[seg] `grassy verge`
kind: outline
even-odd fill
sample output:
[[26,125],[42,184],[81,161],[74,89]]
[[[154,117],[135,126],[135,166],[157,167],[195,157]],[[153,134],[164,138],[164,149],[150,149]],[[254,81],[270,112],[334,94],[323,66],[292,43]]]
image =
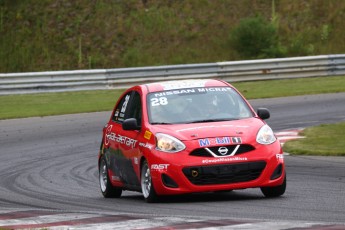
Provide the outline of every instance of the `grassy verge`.
[[291,79],[277,80],[272,80],[253,82],[248,82],[232,83],[247,99],[262,98],[268,98],[281,97],[301,95],[330,93],[345,92],[345,76],[338,76],[334,77],[326,77],[304,78]]
[[284,151],[291,154],[306,155],[314,155],[345,156],[345,142],[343,141],[345,138],[345,122],[335,124],[325,124],[318,126],[308,128],[302,131],[302,135],[306,137],[306,138],[294,140],[289,141],[284,144]]
[[[111,110],[120,94],[124,91],[122,90],[102,90],[98,91],[88,91],[70,92],[54,93],[0,96],[0,119],[22,118],[26,117],[58,115],[65,114],[89,112],[104,111]],[[335,77],[327,77],[278,80],[247,82],[233,83],[247,99],[262,98],[268,98],[310,94],[327,93],[345,92],[345,77],[339,76]]]
[[74,92],[52,93],[37,94],[17,95],[12,95],[0,96],[0,119],[23,118],[27,117],[56,115],[77,113],[92,112],[111,110],[123,90],[102,90],[98,91],[84,91]]

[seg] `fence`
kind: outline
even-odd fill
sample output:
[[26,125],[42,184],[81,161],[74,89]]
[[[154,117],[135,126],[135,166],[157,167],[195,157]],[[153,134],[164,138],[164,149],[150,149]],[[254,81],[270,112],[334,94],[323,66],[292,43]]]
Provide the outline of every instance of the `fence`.
[[345,75],[345,53],[338,55],[326,55],[290,58],[268,59],[244,61],[223,62],[200,64],[171,65],[167,66],[126,68],[64,71],[35,72],[27,73],[18,73],[0,74],[0,95],[51,92],[90,90],[104,89],[125,88],[137,84],[166,80],[207,78],[216,78],[231,82],[278,79],[282,79],[308,77],[319,77],[328,76]]

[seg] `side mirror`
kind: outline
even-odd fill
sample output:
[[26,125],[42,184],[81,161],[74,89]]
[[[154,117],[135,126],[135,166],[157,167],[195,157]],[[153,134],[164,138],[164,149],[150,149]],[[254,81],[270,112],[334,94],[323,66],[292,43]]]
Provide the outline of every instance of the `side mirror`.
[[122,124],[123,131],[124,130],[139,130],[142,128],[137,124],[137,120],[134,118],[129,118],[125,120]]
[[270,118],[270,113],[268,109],[264,108],[259,108],[258,107],[257,112],[258,117],[264,120]]

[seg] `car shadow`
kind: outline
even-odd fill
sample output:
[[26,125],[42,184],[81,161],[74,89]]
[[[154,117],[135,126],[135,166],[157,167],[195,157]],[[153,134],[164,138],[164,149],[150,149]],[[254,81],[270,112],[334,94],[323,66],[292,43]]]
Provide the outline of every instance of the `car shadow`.
[[[189,194],[177,195],[164,196],[160,196],[157,203],[185,203],[206,202],[232,201],[257,200],[266,199],[261,193],[257,192],[247,192],[243,190],[237,190],[235,191],[227,191],[213,192]],[[127,196],[125,195],[120,198],[125,199],[133,200],[144,201],[142,194],[138,193],[138,195],[131,195]]]

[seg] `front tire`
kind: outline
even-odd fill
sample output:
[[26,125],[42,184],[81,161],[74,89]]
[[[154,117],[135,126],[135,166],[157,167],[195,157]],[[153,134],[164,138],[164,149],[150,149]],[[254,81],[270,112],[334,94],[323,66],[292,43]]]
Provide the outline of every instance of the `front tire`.
[[99,182],[102,194],[105,198],[117,198],[121,197],[122,191],[122,189],[114,186],[111,183],[109,178],[108,169],[104,156],[102,156],[100,161],[99,172]]
[[157,202],[158,201],[158,197],[154,189],[152,182],[151,174],[150,169],[146,160],[144,160],[141,169],[141,186],[142,192],[146,202],[151,203]]
[[270,198],[274,197],[278,197],[284,194],[286,189],[286,175],[285,175],[283,183],[281,185],[272,187],[262,187],[261,190],[265,197],[269,197]]

